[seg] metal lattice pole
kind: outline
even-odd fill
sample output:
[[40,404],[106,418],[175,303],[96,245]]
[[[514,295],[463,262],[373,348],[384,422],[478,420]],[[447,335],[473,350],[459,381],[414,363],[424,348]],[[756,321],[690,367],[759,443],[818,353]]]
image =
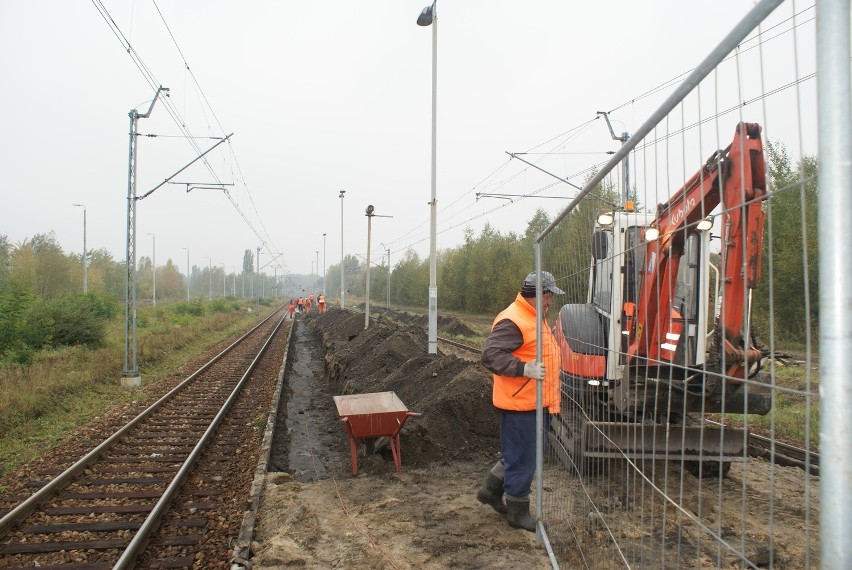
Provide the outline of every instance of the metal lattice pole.
[[126,272],[125,325],[125,354],[123,372],[124,377],[139,377],[137,362],[136,313],[136,183],[137,157],[137,128],[139,113],[134,109],[129,112],[130,120],[130,129],[127,210]]
[[136,189],[137,167],[137,136],[138,119],[149,117],[161,93],[168,93],[169,89],[160,86],[157,91],[146,113],[141,114],[133,108],[129,113],[130,121],[130,129],[127,210],[126,277],[125,322],[125,356],[122,376],[129,379],[139,379],[139,373],[137,361],[136,292],[136,210],[137,194]]

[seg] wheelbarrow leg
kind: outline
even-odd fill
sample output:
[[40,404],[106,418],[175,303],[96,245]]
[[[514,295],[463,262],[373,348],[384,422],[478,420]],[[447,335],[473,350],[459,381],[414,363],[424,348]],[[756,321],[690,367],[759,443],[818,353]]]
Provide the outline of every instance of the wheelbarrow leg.
[[389,436],[389,445],[390,445],[393,458],[397,471],[401,470],[401,450],[400,445],[399,434]]
[[358,468],[357,452],[356,439],[353,435],[349,435],[350,450],[351,458],[352,472],[353,476],[357,476]]

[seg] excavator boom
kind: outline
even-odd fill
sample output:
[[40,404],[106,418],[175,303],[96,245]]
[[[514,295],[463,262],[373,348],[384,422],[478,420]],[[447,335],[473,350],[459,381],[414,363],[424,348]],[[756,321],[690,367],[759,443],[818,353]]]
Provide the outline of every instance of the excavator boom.
[[760,277],[760,271],[764,214],[761,203],[766,195],[765,167],[760,126],[752,123],[742,123],[737,126],[733,141],[725,150],[714,153],[701,169],[665,203],[658,205],[656,218],[650,226],[660,231],[658,239],[649,241],[646,255],[647,265],[636,310],[635,327],[630,336],[629,358],[655,362],[665,359],[666,334],[671,328],[672,301],[679,267],[687,236],[697,232],[698,223],[708,217],[717,206],[722,205],[722,224],[723,291],[720,324],[723,328],[727,374],[744,379],[747,363],[760,358],[760,354],[745,337],[749,310],[747,290],[756,287]]

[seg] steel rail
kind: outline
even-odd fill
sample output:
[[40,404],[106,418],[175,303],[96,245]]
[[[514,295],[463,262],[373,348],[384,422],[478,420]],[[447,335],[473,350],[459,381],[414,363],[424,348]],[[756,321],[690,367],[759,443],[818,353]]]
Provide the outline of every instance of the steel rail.
[[447,344],[451,346],[475,353],[481,353],[482,349],[478,347],[470,345],[467,345],[463,343],[442,337],[438,337],[438,340],[443,343]]
[[[778,441],[749,431],[747,438],[747,452],[749,457],[757,457],[769,460],[778,465],[797,467],[814,475],[819,475],[819,453],[796,446]],[[723,425],[717,421],[705,419],[704,422],[716,426]]]
[[130,431],[153,414],[187,386],[198,376],[236,347],[259,328],[273,318],[278,311],[275,311],[247,332],[158,400],[135,417],[92,450],[11,510],[0,519],[0,538],[5,537],[18,524],[30,514],[42,503],[64,488]]
[[819,453],[781,442],[760,435],[749,433],[748,438],[748,452],[750,457],[761,457],[782,466],[792,466],[797,467],[813,475],[820,475],[819,460]]
[[137,556],[142,553],[147,546],[152,534],[157,530],[163,514],[168,510],[173,499],[194,467],[208,443],[236,400],[257,365],[284,322],[284,315],[277,324],[221,408],[178,471],[176,475],[121,555],[112,569],[117,570],[122,570],[134,568]]

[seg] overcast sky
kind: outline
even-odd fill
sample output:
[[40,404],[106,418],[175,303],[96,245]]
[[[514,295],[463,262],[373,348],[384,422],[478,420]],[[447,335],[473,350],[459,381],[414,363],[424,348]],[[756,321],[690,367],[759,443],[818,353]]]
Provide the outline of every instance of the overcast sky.
[[[234,136],[173,180],[183,182],[234,184],[224,191],[166,184],[138,204],[137,256],[151,255],[155,234],[158,266],[170,258],[185,272],[187,247],[192,264],[241,269],[243,252],[266,241],[261,266],[280,252],[278,272],[308,273],[339,262],[341,250],[341,190],[347,190],[342,206],[346,254],[366,255],[366,206],[373,203],[376,213],[394,218],[373,218],[373,258],[380,256],[380,242],[389,247],[394,264],[409,248],[428,256],[430,182],[432,29],[415,25],[424,0],[311,1],[137,0],[0,0],[0,75],[4,85],[0,115],[0,169],[3,173],[0,231],[15,243],[52,230],[66,252],[82,252],[82,211],[71,203],[87,205],[89,249],[107,248],[118,261],[125,258],[129,110],[147,111],[158,84],[170,88],[169,102],[157,101],[150,118],[140,119],[139,137],[137,194],[146,193],[218,141],[208,137]],[[615,130],[633,132],[672,89],[649,92],[695,67],[753,5],[750,1],[720,0],[707,4],[688,1],[441,0],[438,6],[438,248],[458,246],[466,226],[478,233],[487,220],[502,232],[522,232],[537,207],[556,214],[564,203],[548,199],[510,201],[475,197],[477,192],[526,193],[553,183],[553,179],[507,158],[506,151],[555,151],[546,166],[582,185],[583,173],[619,147],[595,111],[611,110]],[[774,23],[790,17],[794,7],[785,4],[772,16]],[[576,191],[564,184],[545,193],[569,196]],[[812,3],[798,3],[794,9],[813,19]],[[175,120],[184,122],[196,145],[190,145]],[[811,60],[806,60],[797,75],[813,72]],[[129,56],[123,44],[128,41],[139,58]],[[736,117],[723,130],[728,142]],[[804,147],[812,146],[813,133],[805,133]]]

